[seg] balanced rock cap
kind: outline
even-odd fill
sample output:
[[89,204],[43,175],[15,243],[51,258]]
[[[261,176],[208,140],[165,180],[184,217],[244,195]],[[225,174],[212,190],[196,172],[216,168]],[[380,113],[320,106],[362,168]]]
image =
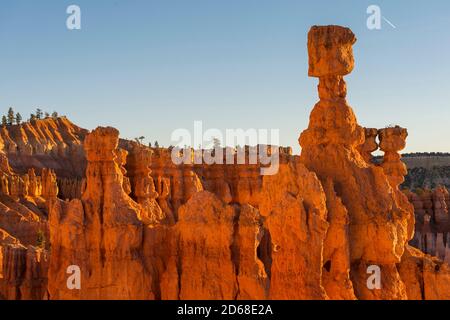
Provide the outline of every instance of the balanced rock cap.
[[357,40],[355,35],[349,28],[331,25],[329,26],[313,26],[310,30],[308,34],[309,76],[314,77],[337,76],[343,76],[351,73],[354,67],[354,59],[352,46]]

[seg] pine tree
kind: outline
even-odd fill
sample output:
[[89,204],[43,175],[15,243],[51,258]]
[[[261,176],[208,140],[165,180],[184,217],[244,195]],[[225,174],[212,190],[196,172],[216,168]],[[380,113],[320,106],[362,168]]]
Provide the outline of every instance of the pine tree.
[[2,118],[2,126],[6,126],[7,124],[7,119],[5,115],[3,115]]
[[15,120],[15,115],[14,111],[12,107],[11,106],[8,110],[7,117],[7,124],[9,125],[13,125]]
[[38,118],[37,117],[36,115],[32,113],[31,115],[30,113],[30,119],[28,120],[32,121],[34,121]]
[[155,148],[159,148],[159,144],[158,141],[154,141],[156,142],[154,144]]
[[36,115],[35,113],[36,119],[41,119],[43,115],[43,113],[41,109],[39,108],[36,109]]
[[50,116],[51,115],[47,112],[45,112],[45,118],[49,118]]
[[54,118],[58,118],[58,112],[54,111],[51,116]]
[[16,124],[20,125],[22,121],[22,117],[20,113],[16,113],[15,119],[16,123]]

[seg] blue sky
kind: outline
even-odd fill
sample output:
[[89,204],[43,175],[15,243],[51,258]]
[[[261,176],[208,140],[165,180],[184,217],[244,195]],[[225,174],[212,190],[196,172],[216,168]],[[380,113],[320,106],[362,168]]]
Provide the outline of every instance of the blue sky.
[[[168,147],[172,131],[178,128],[193,129],[194,120],[202,120],[205,128],[280,128],[282,145],[290,145],[298,152],[298,136],[307,125],[310,111],[317,101],[317,79],[307,77],[306,34],[312,25],[337,24],[350,27],[359,39],[354,48],[356,63],[355,71],[347,77],[348,97],[361,125],[380,128],[390,124],[397,124],[409,128],[408,151],[450,151],[450,61],[450,1],[371,1],[357,0],[335,1],[251,0],[81,0],[63,1],[2,0],[0,4],[0,111],[5,112],[11,105],[25,117],[37,107],[67,115],[76,124],[91,130],[99,125],[110,125],[119,129],[123,138],[142,136]],[[371,4],[379,5],[384,16],[395,25],[395,29],[383,21],[381,30],[368,30],[366,26],[366,8]],[[73,3],[81,7],[82,14],[82,30],[70,31],[66,28],[66,8]]]

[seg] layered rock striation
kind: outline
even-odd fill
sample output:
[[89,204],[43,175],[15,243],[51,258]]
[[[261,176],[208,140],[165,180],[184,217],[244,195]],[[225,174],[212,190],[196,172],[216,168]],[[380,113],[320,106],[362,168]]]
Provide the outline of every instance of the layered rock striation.
[[[2,129],[5,153],[0,152],[0,299],[189,299],[450,299],[450,268],[441,253],[434,258],[409,245],[419,233],[434,232],[448,223],[448,192],[439,189],[428,198],[399,191],[407,171],[399,153],[405,146],[408,131],[400,126],[379,129],[361,127],[346,99],[347,87],[344,78],[354,67],[353,46],[357,39],[350,29],[337,26],[314,26],[308,34],[309,75],[319,78],[319,101],[312,110],[308,127],[298,139],[303,151],[300,156],[293,155],[289,149],[279,147],[278,172],[273,175],[261,175],[262,163],[249,161],[251,147],[244,148],[245,161],[232,164],[177,164],[172,161],[172,149],[148,148],[138,143],[119,139],[119,131],[110,127],[99,127],[90,133],[75,126],[66,119],[48,119]],[[445,253],[448,240],[437,237],[434,246]],[[375,162],[371,154],[379,149],[385,153],[380,162]],[[368,286],[374,269],[381,285]],[[186,156],[194,158],[197,153],[186,151]]]
[[40,171],[45,168],[54,170],[60,177],[70,178],[77,177],[83,177],[86,164],[82,143],[88,131],[75,125],[65,117],[49,118],[39,120],[33,120],[19,125],[3,126],[0,130],[0,144],[8,159],[9,164],[16,173],[25,174],[29,168],[34,168]]
[[450,264],[450,221],[449,208],[450,202],[448,189],[441,186],[433,190],[425,189],[418,189],[413,192],[406,190],[404,191],[413,205],[416,219],[415,234],[410,244],[426,253],[439,258],[444,261]]

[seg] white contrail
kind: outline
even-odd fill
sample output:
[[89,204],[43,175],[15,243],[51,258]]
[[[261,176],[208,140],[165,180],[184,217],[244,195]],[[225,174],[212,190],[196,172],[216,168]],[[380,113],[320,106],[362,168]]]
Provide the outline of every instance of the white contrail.
[[396,26],[383,16],[382,15],[382,19],[386,21],[392,28],[396,29]]

